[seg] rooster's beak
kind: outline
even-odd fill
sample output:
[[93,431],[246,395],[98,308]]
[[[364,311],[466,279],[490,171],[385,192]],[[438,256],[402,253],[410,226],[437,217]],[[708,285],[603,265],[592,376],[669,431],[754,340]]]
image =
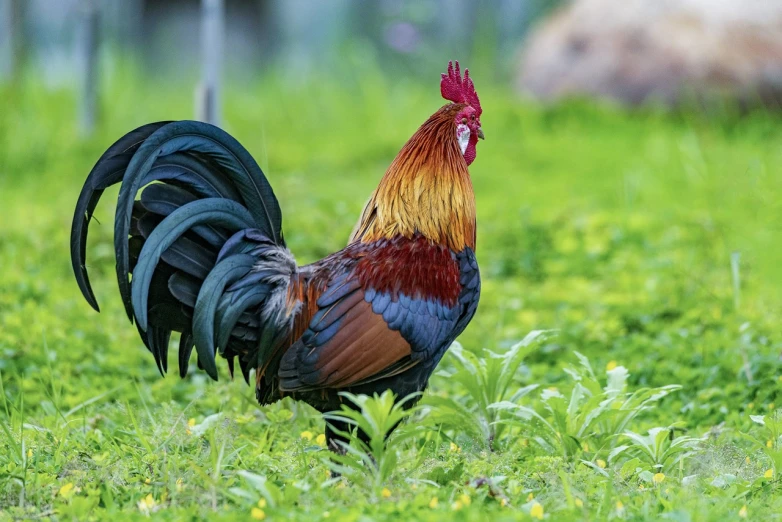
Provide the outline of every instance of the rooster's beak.
[[485,139],[484,132],[483,134],[482,128],[479,128],[477,132],[477,137],[480,139]]

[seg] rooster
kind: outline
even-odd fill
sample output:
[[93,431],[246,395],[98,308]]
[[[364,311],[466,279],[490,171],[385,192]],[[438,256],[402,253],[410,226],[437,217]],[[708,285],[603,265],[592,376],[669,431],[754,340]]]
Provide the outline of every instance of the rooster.
[[[341,391],[368,395],[390,389],[399,399],[424,390],[430,376],[447,349],[472,319],[479,301],[480,279],[476,256],[476,209],[468,167],[476,157],[476,143],[482,137],[480,103],[468,70],[461,75],[458,62],[450,63],[440,82],[441,95],[449,102],[427,119],[398,153],[370,198],[345,248],[307,266],[298,266],[283,238],[281,210],[269,182],[253,158],[235,139],[217,127],[189,120],[146,124],[120,138],[102,155],[88,176],[77,202],[71,233],[71,257],[76,280],[88,304],[100,311],[85,266],[88,226],[104,189],[120,183],[114,228],[116,271],[124,309],[164,375],[171,332],[179,332],[179,374],[185,377],[194,347],[199,367],[217,380],[216,352],[226,359],[232,377],[236,359],[247,383],[253,368],[258,403],[267,404],[286,396],[305,401],[322,413],[339,408]],[[327,425],[327,446],[336,452],[345,446],[344,431]]]

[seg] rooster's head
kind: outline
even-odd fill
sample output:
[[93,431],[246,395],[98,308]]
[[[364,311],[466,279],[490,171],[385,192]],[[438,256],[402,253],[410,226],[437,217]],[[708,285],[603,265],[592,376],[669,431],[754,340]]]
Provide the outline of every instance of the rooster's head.
[[476,145],[479,138],[483,140],[484,136],[481,126],[480,117],[482,113],[479,99],[472,80],[469,76],[469,72],[466,68],[462,79],[458,61],[448,63],[448,72],[442,74],[441,85],[441,95],[447,100],[463,106],[456,114],[454,120],[456,137],[467,164],[471,164],[476,156]]

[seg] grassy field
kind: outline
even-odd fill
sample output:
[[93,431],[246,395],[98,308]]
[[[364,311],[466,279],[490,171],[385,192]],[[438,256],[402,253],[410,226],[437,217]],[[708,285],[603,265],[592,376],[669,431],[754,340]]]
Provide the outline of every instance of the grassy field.
[[[479,214],[478,257],[485,285],[475,319],[443,361],[418,410],[378,456],[380,467],[363,466],[357,450],[342,479],[330,480],[328,452],[322,448],[323,419],[307,405],[286,401],[261,409],[243,380],[231,381],[223,365],[217,384],[193,369],[188,379],[162,378],[123,312],[114,281],[110,193],[91,228],[90,268],[102,312],[96,315],[81,298],[71,273],[68,242],[73,207],[83,181],[96,158],[119,134],[148,121],[191,117],[191,91],[162,90],[119,72],[106,86],[101,124],[92,139],[78,138],[72,93],[46,90],[32,82],[0,88],[0,433],[0,519],[55,518],[191,519],[344,520],[696,520],[777,519],[782,510],[778,473],[782,473],[782,342],[779,331],[782,248],[782,127],[779,117],[760,112],[740,116],[725,108],[710,114],[624,111],[582,103],[543,109],[479,82],[486,136],[472,169]],[[226,92],[225,127],[246,146],[264,168],[281,202],[287,243],[302,264],[341,248],[370,192],[401,145],[440,103],[437,86],[401,81],[391,87],[379,74],[343,74],[339,84],[321,82],[292,87],[274,79]],[[381,399],[366,404],[364,419],[383,420],[388,405]]]

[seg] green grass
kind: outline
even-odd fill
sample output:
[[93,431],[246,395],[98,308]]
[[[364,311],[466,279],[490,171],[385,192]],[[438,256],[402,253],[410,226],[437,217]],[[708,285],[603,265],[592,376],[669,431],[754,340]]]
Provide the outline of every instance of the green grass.
[[[224,365],[217,384],[195,370],[182,382],[173,374],[163,380],[124,315],[113,278],[111,192],[97,214],[102,224],[93,224],[88,260],[102,314],[95,314],[82,299],[71,275],[68,242],[73,206],[87,172],[101,152],[119,135],[147,121],[191,117],[191,92],[155,88],[120,70],[106,83],[102,120],[94,138],[78,138],[71,92],[46,90],[32,81],[0,88],[0,426],[0,518],[142,519],[149,512],[162,519],[247,519],[253,515],[275,520],[367,520],[382,519],[527,520],[541,514],[552,520],[656,519],[696,520],[773,519],[782,509],[778,473],[782,473],[782,429],[775,404],[782,406],[782,343],[779,336],[782,193],[782,128],[778,115],[629,112],[580,102],[548,109],[521,101],[480,81],[486,136],[472,169],[479,215],[478,256],[484,283],[479,312],[434,377],[414,420],[398,431],[373,471],[359,446],[343,464],[347,479],[330,481],[328,453],[318,444],[324,420],[308,406],[288,401],[260,408],[250,386],[229,380]],[[290,85],[274,79],[226,92],[225,126],[260,160],[282,204],[286,240],[301,263],[342,248],[367,197],[401,144],[439,104],[437,87],[402,80],[393,86],[375,72],[360,69],[339,81]],[[386,402],[366,403],[364,421],[387,418]],[[528,344],[516,345],[533,330],[551,330]],[[739,253],[737,282],[731,272],[731,254]]]

